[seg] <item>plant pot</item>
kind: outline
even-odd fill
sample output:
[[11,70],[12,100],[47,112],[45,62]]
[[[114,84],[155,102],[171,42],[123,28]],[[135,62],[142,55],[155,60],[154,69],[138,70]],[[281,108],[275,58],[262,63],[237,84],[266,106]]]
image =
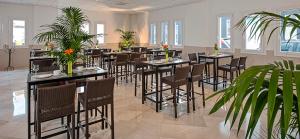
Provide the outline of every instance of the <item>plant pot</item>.
[[72,61],[68,61],[67,64],[67,72],[68,74],[72,74],[73,73],[72,69],[73,71],[73,62]]

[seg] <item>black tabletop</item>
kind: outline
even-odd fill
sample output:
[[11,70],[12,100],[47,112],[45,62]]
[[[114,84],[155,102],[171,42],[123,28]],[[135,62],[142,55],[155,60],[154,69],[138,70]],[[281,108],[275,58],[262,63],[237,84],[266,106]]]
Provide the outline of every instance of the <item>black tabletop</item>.
[[[39,84],[52,82],[63,81],[78,79],[87,78],[91,77],[107,75],[108,73],[108,71],[100,68],[98,67],[94,67],[96,68],[84,69],[85,70],[78,72],[80,71],[73,70],[75,71],[71,74],[62,73],[59,75],[53,75],[53,72],[43,72],[35,74],[33,73],[29,73],[27,79],[27,83],[32,84]],[[48,75],[51,77],[41,78],[37,78],[44,75],[46,76]]]
[[177,59],[167,61],[164,59],[160,60],[146,61],[141,62],[146,65],[158,67],[169,66],[175,65],[186,64],[187,64],[191,62],[189,60]]
[[233,57],[233,54],[213,54],[211,55],[199,55],[198,57],[204,58],[208,58],[215,59],[222,58]]

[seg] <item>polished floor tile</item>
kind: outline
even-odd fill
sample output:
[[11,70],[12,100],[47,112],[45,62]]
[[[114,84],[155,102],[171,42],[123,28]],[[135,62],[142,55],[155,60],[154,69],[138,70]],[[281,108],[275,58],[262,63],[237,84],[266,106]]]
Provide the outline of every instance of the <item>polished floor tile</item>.
[[[140,88],[137,97],[134,96],[134,83],[120,83],[120,85],[115,87],[115,96],[114,100],[115,104],[115,133],[116,139],[237,139],[244,138],[245,132],[245,125],[238,136],[235,134],[237,129],[236,124],[231,131],[229,125],[224,125],[224,119],[226,115],[227,106],[216,113],[208,116],[209,111],[214,103],[215,103],[217,99],[207,100],[205,109],[202,105],[202,96],[196,95],[196,111],[187,114],[186,109],[186,103],[181,103],[178,108],[179,113],[179,117],[175,120],[173,110],[173,106],[171,102],[165,104],[162,111],[158,113],[155,112],[155,104],[149,101],[144,104],[141,103],[141,95]],[[25,113],[25,96],[26,84],[27,70],[14,70],[16,71],[4,72],[0,72],[0,86],[1,90],[0,97],[0,139],[22,139],[27,137],[27,121]],[[110,129],[101,130],[100,124],[91,126],[92,138],[98,139],[110,139]],[[47,129],[53,126],[59,125],[59,121],[54,121],[43,124],[43,129]],[[207,85],[205,85],[206,96],[209,96],[214,91]],[[54,138],[61,139],[66,138],[66,135],[62,135]],[[257,132],[264,131],[260,129],[265,126],[261,124]],[[253,138],[264,138],[264,136],[255,135]],[[196,91],[200,91],[200,88],[196,87]],[[165,94],[171,94],[167,90]],[[84,138],[82,133],[80,138]]]

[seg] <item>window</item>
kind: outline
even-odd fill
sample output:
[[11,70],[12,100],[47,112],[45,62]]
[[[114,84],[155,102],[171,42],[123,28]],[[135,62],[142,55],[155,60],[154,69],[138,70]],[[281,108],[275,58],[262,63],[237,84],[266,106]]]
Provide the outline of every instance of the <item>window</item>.
[[24,46],[25,44],[25,21],[23,20],[13,20],[13,40],[12,40],[14,45],[17,46]]
[[[292,33],[292,26],[287,25],[285,34],[283,34],[281,35],[280,52],[300,52],[300,29],[298,28],[294,31]],[[300,9],[296,9],[298,10],[292,10],[284,11],[280,14],[283,16],[287,16],[292,14],[300,14]],[[297,19],[298,18],[293,15],[289,17],[293,18]],[[289,34],[293,33],[292,34],[292,35]]]
[[231,24],[230,17],[228,16],[221,16],[220,18],[219,16],[218,23],[218,46],[223,49],[226,49],[231,48],[231,32],[230,34]]
[[168,22],[162,22],[161,25],[161,42],[164,44],[168,44]]
[[83,31],[89,34],[90,32],[89,23],[87,22],[83,24],[81,28],[82,30]]
[[174,45],[177,46],[181,46],[183,41],[183,40],[182,37],[183,39],[182,30],[182,22],[180,21],[175,21],[174,24]]
[[[252,26],[250,26],[246,29],[245,36],[245,49],[248,50],[261,50],[261,39],[259,37],[260,30],[256,31],[258,32],[253,36],[249,36],[252,34],[250,34],[252,29]],[[250,17],[246,19],[246,24],[250,24],[248,23],[251,22],[253,18],[254,17]],[[258,22],[256,21],[260,18],[256,18],[253,22]]]
[[150,44],[156,44],[157,40],[156,42],[156,24],[151,24],[150,27]]
[[99,44],[103,44],[104,42],[104,24],[97,24],[97,28],[96,26],[97,30],[97,36],[98,34],[97,39],[97,43]]

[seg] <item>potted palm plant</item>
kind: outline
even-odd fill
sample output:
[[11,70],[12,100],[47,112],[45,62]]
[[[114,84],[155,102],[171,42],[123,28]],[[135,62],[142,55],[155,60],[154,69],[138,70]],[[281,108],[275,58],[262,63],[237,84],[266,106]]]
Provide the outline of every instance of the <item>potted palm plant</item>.
[[120,33],[121,42],[119,43],[121,50],[125,48],[129,48],[134,45],[135,41],[134,42],[135,32],[131,31],[127,31],[120,29],[115,30]]
[[[231,129],[235,123],[238,123],[238,128],[237,133],[239,133],[242,125],[247,122],[246,134],[245,138],[251,138],[254,132],[256,125],[266,109],[267,119],[267,138],[279,138],[283,139],[288,138],[299,138],[300,120],[300,99],[297,97],[300,96],[300,65],[290,60],[284,60],[280,61],[277,61],[272,64],[256,66],[253,66],[244,71],[241,75],[234,80],[228,88],[215,93],[208,98],[209,99],[216,96],[221,96],[214,105],[210,112],[210,114],[214,113],[227,104],[230,106],[225,119],[225,123],[231,119]],[[243,17],[237,25],[241,30],[245,32],[247,28],[251,28],[250,35],[251,38],[256,37],[260,37],[270,29],[270,24],[274,22],[278,22],[277,26],[273,27],[268,35],[268,42],[275,31],[279,29],[281,36],[287,33],[291,37],[300,27],[300,15],[295,14],[284,16],[278,14],[267,12],[257,12],[244,17]],[[291,31],[287,31],[286,27],[292,27]],[[245,118],[248,113],[250,114],[250,118]]]
[[68,73],[72,73],[72,64],[78,59],[83,58],[81,51],[83,46],[87,44],[93,44],[92,39],[96,35],[90,35],[81,29],[84,23],[88,21],[88,18],[83,13],[80,8],[71,7],[67,7],[62,9],[62,15],[56,18],[55,22],[53,24],[40,26],[43,28],[44,32],[38,33],[34,38],[38,43],[49,42],[56,44],[58,48],[52,49],[50,53],[54,56],[58,58],[59,63],[62,65],[68,65]]

